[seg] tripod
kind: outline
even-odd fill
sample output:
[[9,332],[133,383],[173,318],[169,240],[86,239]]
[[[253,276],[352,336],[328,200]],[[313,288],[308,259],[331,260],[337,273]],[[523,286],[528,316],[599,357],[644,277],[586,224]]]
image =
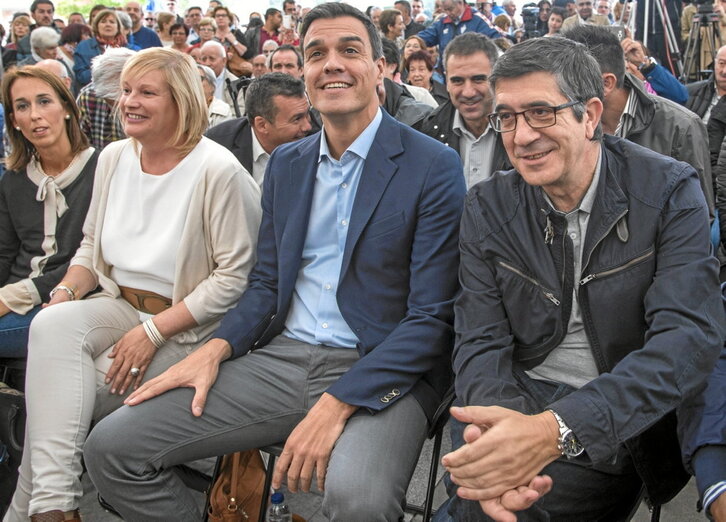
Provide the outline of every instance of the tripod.
[[680,59],[680,52],[679,41],[673,28],[669,14],[664,0],[643,0],[643,36],[642,40],[646,48],[653,50],[660,49],[660,42],[653,42],[653,37],[657,35],[656,14],[660,21],[663,31],[664,40],[662,50],[665,54],[660,56],[661,62],[673,72],[674,76],[679,77],[682,73],[683,69],[683,65]]
[[680,80],[685,83],[690,79],[697,80],[704,78],[709,71],[702,71],[700,60],[704,50],[710,54],[712,62],[715,62],[715,57],[720,44],[720,28],[719,15],[713,11],[711,3],[699,4],[697,13],[693,17],[685,54],[685,67]]

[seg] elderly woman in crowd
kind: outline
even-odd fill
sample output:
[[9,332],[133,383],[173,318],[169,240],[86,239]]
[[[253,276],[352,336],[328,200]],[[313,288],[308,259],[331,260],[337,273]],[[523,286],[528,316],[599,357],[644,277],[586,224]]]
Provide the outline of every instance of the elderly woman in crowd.
[[64,63],[71,72],[74,66],[74,54],[77,47],[80,42],[91,38],[91,30],[86,24],[70,24],[62,31],[59,43],[59,48],[58,59]]
[[181,23],[174,23],[170,28],[170,35],[172,40],[172,44],[171,48],[177,50],[181,52],[187,52],[190,46],[188,45],[187,40],[190,32],[189,28],[185,25]]
[[121,29],[121,25],[115,11],[108,9],[104,9],[97,14],[93,19],[92,25],[93,37],[89,39],[81,41],[76,48],[74,55],[74,71],[77,83],[82,86],[88,84],[91,80],[91,71],[90,69],[91,61],[94,57],[104,53],[108,48],[125,47],[127,43]]
[[60,35],[53,29],[49,27],[38,27],[31,33],[30,38],[31,56],[18,63],[19,66],[32,65],[40,61],[47,59],[57,59],[58,55],[58,47],[60,39]]
[[237,302],[247,283],[247,275],[254,262],[255,240],[261,216],[259,188],[228,150],[202,136],[208,122],[198,70],[190,56],[165,48],[150,48],[137,53],[127,63],[121,76],[122,94],[118,106],[129,139],[109,145],[100,155],[83,241],[61,283],[54,288],[49,306],[35,317],[30,334],[26,390],[28,413],[25,444],[18,485],[6,521],[43,520],[78,520],[82,450],[91,422],[120,407],[126,394],[195,350],[209,338],[224,313]]
[[8,170],[0,180],[0,357],[25,357],[30,321],[41,308],[40,304],[50,301],[49,293],[60,281],[83,236],[82,227],[89,205],[97,156],[80,129],[78,121],[79,113],[72,95],[57,76],[35,67],[26,67],[6,74],[2,88],[2,98],[5,102],[7,136],[13,149],[7,160]]
[[201,64],[197,64],[208,110],[209,127],[212,127],[220,123],[234,118],[235,114],[229,104],[219,99],[214,97],[216,82],[216,78],[212,69],[207,66]]
[[401,54],[401,60],[400,67],[401,79],[403,82],[407,82],[408,72],[405,68],[405,61],[413,52],[425,50],[427,49],[425,42],[417,35],[410,36],[404,41]]
[[434,60],[428,51],[424,50],[414,52],[404,59],[404,66],[408,73],[408,83],[415,86],[424,88],[429,91],[439,105],[448,100],[448,93],[444,85],[432,79],[434,71]]
[[187,52],[191,53],[195,49],[200,48],[204,43],[213,39],[217,28],[216,23],[213,18],[205,17],[200,21],[199,26],[199,41],[196,43],[190,46]]

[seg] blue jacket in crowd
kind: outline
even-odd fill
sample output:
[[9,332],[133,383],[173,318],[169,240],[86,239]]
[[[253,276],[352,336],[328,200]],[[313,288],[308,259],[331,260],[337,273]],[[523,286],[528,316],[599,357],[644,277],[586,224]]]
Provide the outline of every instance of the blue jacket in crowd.
[[418,33],[418,36],[422,38],[428,46],[438,45],[439,49],[439,60],[443,60],[443,52],[447,45],[454,37],[467,32],[475,32],[483,34],[491,38],[499,38],[501,35],[497,30],[489,26],[485,20],[478,13],[478,11],[467,6],[459,21],[455,22],[449,15],[443,18],[434,23],[426,29]]

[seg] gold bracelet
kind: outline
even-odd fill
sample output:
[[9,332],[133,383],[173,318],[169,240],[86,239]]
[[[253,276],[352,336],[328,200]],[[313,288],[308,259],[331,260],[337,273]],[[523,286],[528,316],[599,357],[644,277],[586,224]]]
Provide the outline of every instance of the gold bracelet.
[[66,280],[62,280],[57,286],[63,286],[65,287],[72,292],[73,296],[73,300],[79,299],[78,298],[78,287],[72,283]]

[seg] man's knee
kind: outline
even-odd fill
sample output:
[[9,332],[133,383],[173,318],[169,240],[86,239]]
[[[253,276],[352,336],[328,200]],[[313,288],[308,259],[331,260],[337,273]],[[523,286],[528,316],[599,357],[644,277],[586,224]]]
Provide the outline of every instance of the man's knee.
[[[101,481],[103,477],[112,474],[119,464],[130,460],[136,453],[131,447],[133,440],[133,436],[127,436],[111,422],[101,421],[92,430],[84,446],[84,458],[88,471],[95,483],[98,477]],[[106,420],[111,421],[108,417]]]
[[388,521],[398,521],[403,515],[403,496],[393,490],[385,480],[377,480],[373,477],[362,477],[352,468],[346,477],[327,477],[323,503],[323,513],[330,520],[344,520],[349,522]]

